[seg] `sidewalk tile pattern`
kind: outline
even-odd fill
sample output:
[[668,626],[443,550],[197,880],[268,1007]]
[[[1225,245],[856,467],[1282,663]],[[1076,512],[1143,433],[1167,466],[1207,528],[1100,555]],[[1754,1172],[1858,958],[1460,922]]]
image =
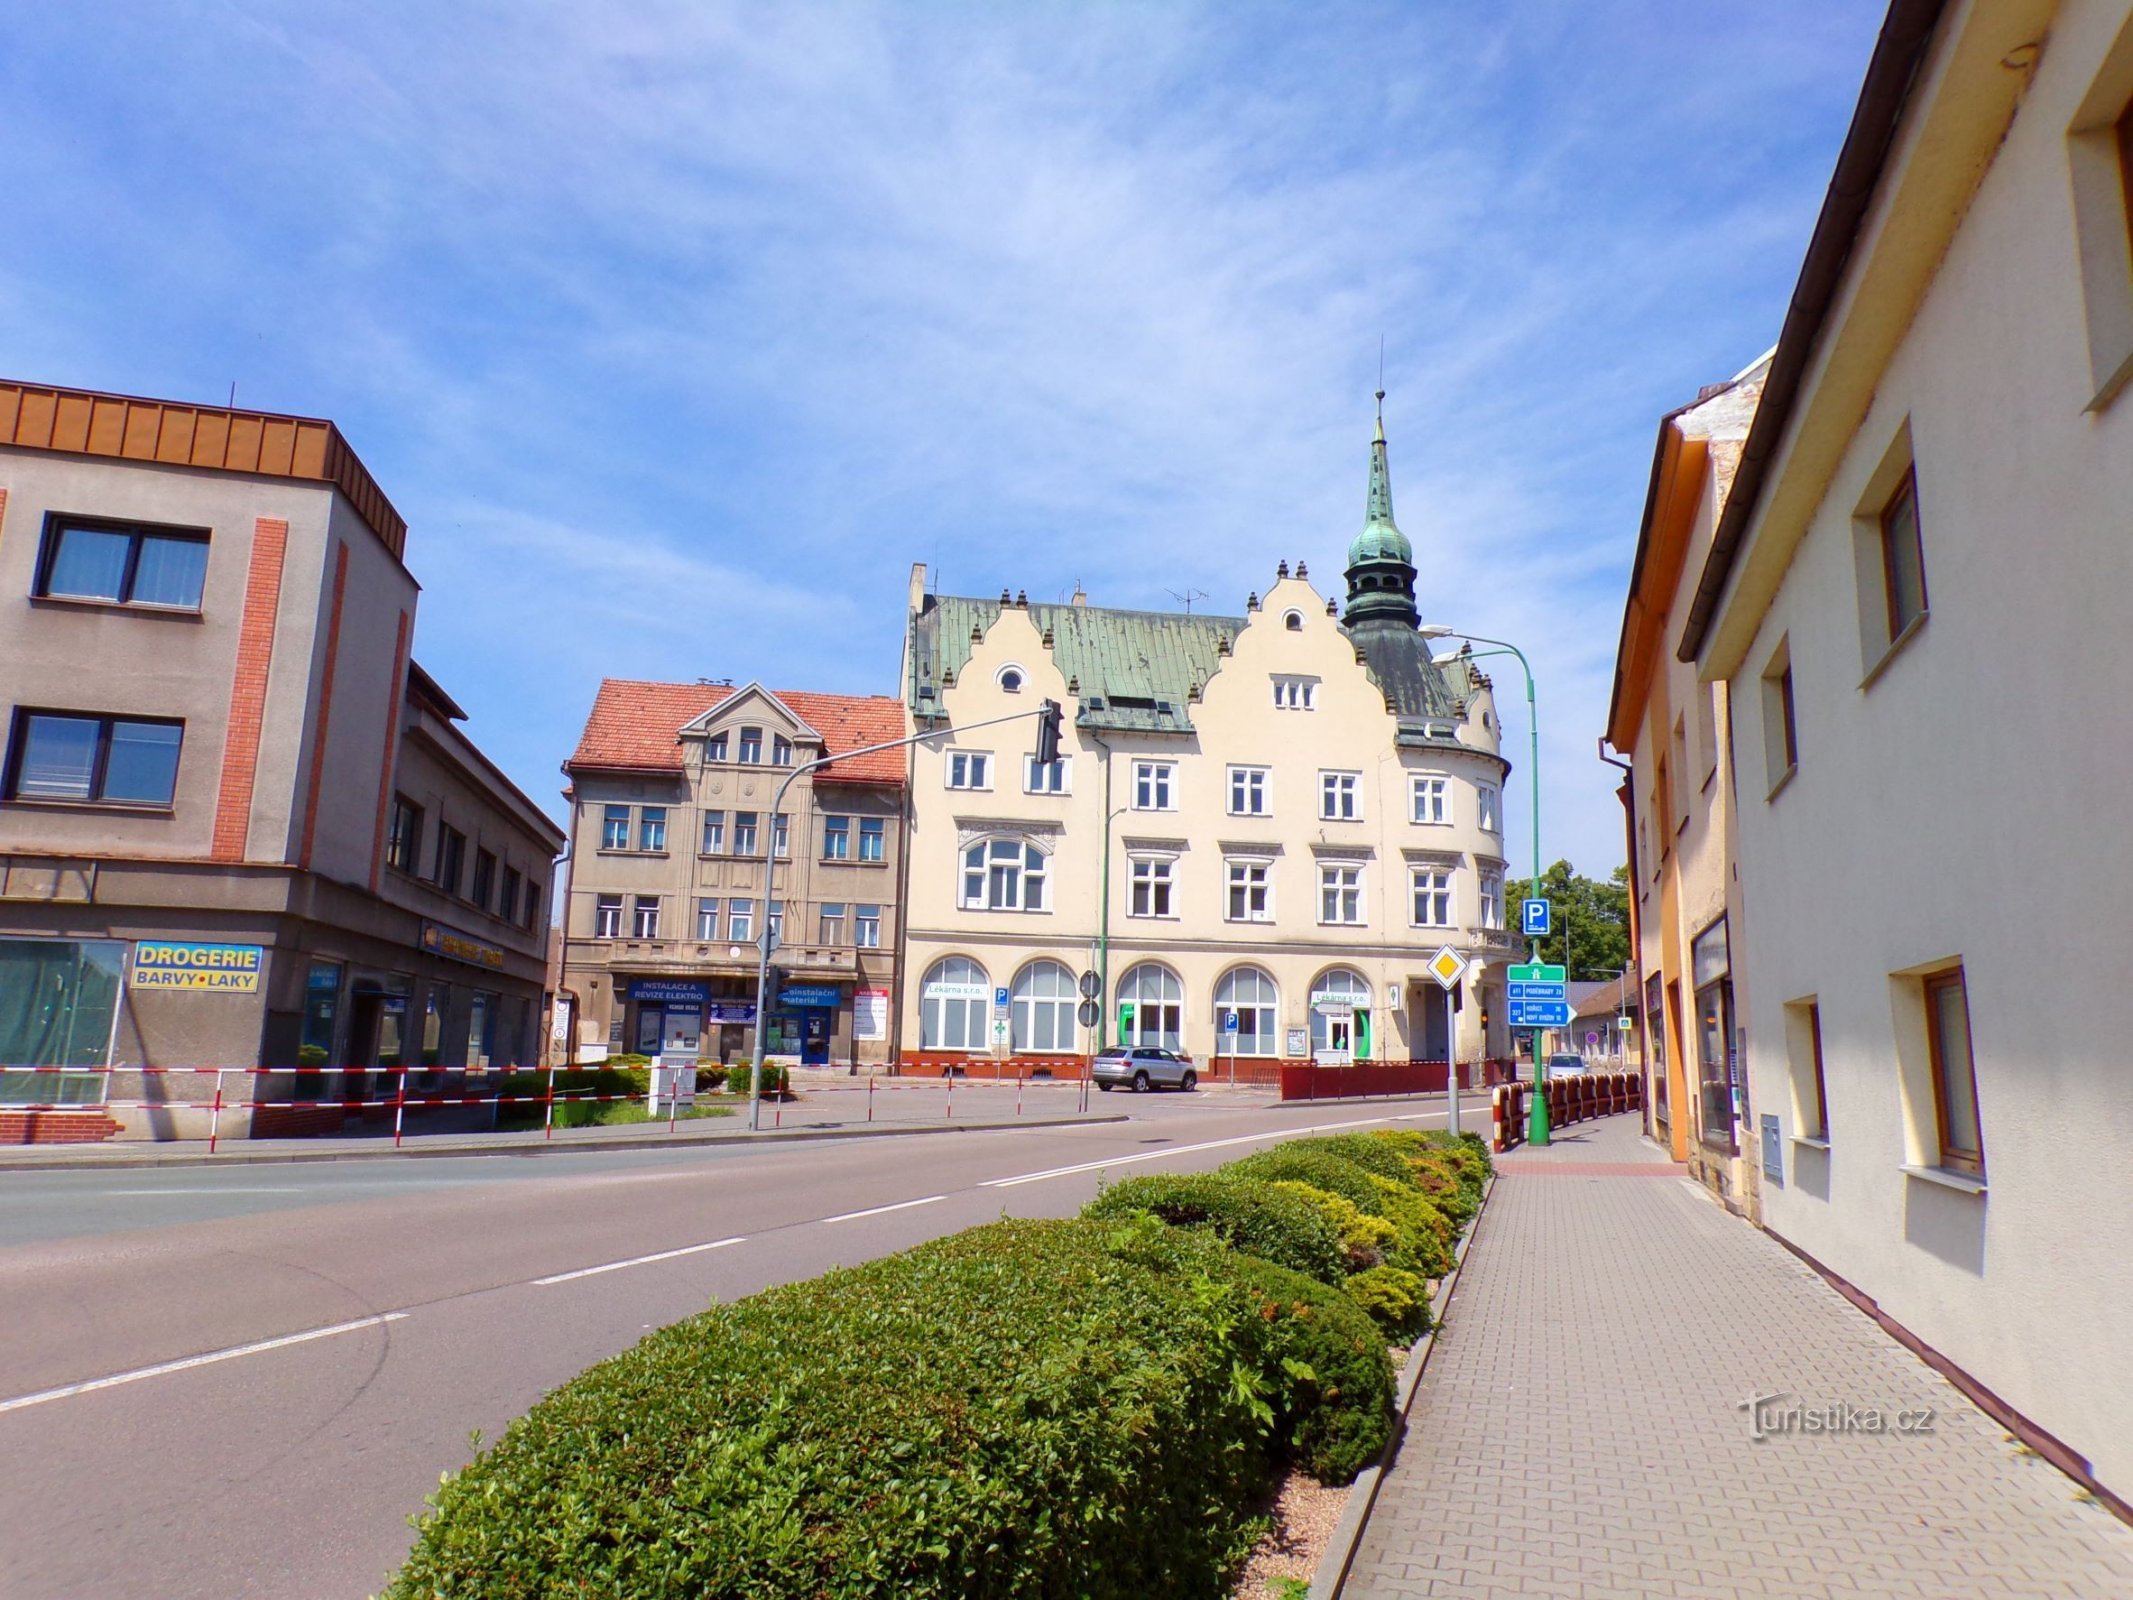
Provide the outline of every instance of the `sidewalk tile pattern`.
[[[1343,1594],[1354,1600],[1405,1600],[1422,1596],[1732,1600],[1852,1596],[2061,1600],[2133,1596],[2133,1530],[2083,1498],[2072,1481],[2011,1443],[2003,1430],[1773,1240],[1722,1210],[1686,1179],[1596,1175],[1593,1167],[1654,1162],[1632,1116],[1567,1128],[1547,1150],[1522,1151],[1494,1188],[1393,1468],[1384,1479]],[[1775,1392],[1808,1407],[1934,1408],[1930,1436],[1827,1432],[1752,1439],[1744,1399]]]

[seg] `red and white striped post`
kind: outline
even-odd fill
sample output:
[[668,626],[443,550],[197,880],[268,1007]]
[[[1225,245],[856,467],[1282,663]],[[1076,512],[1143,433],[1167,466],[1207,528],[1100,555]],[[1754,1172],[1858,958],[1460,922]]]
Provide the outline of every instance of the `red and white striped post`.
[[216,1068],[216,1087],[211,1115],[210,1136],[208,1149],[210,1154],[216,1153],[219,1134],[219,1120],[223,1099],[224,1069]]
[[407,1067],[403,1062],[397,1069],[398,1076],[395,1100],[394,1145],[396,1149],[401,1146],[403,1134]]
[[547,1074],[544,1116],[544,1139],[552,1139],[556,1068],[552,1062]]

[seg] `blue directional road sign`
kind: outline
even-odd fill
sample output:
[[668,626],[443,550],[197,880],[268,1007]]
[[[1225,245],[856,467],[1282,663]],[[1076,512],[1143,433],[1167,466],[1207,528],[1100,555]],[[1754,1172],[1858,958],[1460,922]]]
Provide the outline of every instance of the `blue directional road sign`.
[[1571,1010],[1567,1000],[1532,1000],[1510,999],[1509,1004],[1509,1025],[1514,1028],[1557,1028],[1570,1026]]
[[1521,932],[1523,937],[1546,937],[1552,932],[1550,902],[1540,898],[1526,898],[1521,901]]

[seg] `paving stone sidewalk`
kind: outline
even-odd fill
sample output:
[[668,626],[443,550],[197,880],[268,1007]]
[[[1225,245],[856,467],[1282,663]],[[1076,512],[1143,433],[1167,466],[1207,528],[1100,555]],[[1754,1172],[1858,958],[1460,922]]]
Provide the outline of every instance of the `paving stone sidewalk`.
[[[1844,1596],[1993,1597],[2080,1600],[2133,1596],[2133,1533],[2044,1461],[2021,1453],[2003,1430],[1774,1241],[1706,1199],[1625,1116],[1568,1127],[1548,1149],[1507,1154],[1392,1468],[1383,1481],[1343,1594],[1353,1600],[1437,1596],[1618,1600]],[[1785,1434],[1754,1441],[1743,1400],[1778,1392],[1806,1406],[1934,1410],[1930,1435]]]

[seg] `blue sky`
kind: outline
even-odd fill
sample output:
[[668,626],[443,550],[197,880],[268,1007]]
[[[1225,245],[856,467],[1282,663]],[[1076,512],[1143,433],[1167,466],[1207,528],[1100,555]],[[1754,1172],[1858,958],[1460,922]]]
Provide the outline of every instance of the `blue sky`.
[[[1594,756],[1657,418],[1772,344],[1881,18],[1862,0],[1688,7],[1652,3],[779,5],[207,0],[185,4],[11,6],[0,20],[0,371],[40,381],[221,402],[335,418],[411,524],[409,563],[424,584],[416,653],[472,712],[471,733],[547,804],[601,675],[759,678],[777,685],[893,694],[909,564],[932,561],[947,591],[1061,597],[1079,578],[1096,603],[1163,608],[1193,589],[1231,612],[1288,557],[1328,588],[1361,515],[1381,337],[1397,516],[1417,548],[1424,616],[1526,644],[1541,686],[1544,852],[1601,875],[1624,855],[1613,773]],[[1524,838],[1523,728],[1509,705],[1519,761],[1507,819]]]

